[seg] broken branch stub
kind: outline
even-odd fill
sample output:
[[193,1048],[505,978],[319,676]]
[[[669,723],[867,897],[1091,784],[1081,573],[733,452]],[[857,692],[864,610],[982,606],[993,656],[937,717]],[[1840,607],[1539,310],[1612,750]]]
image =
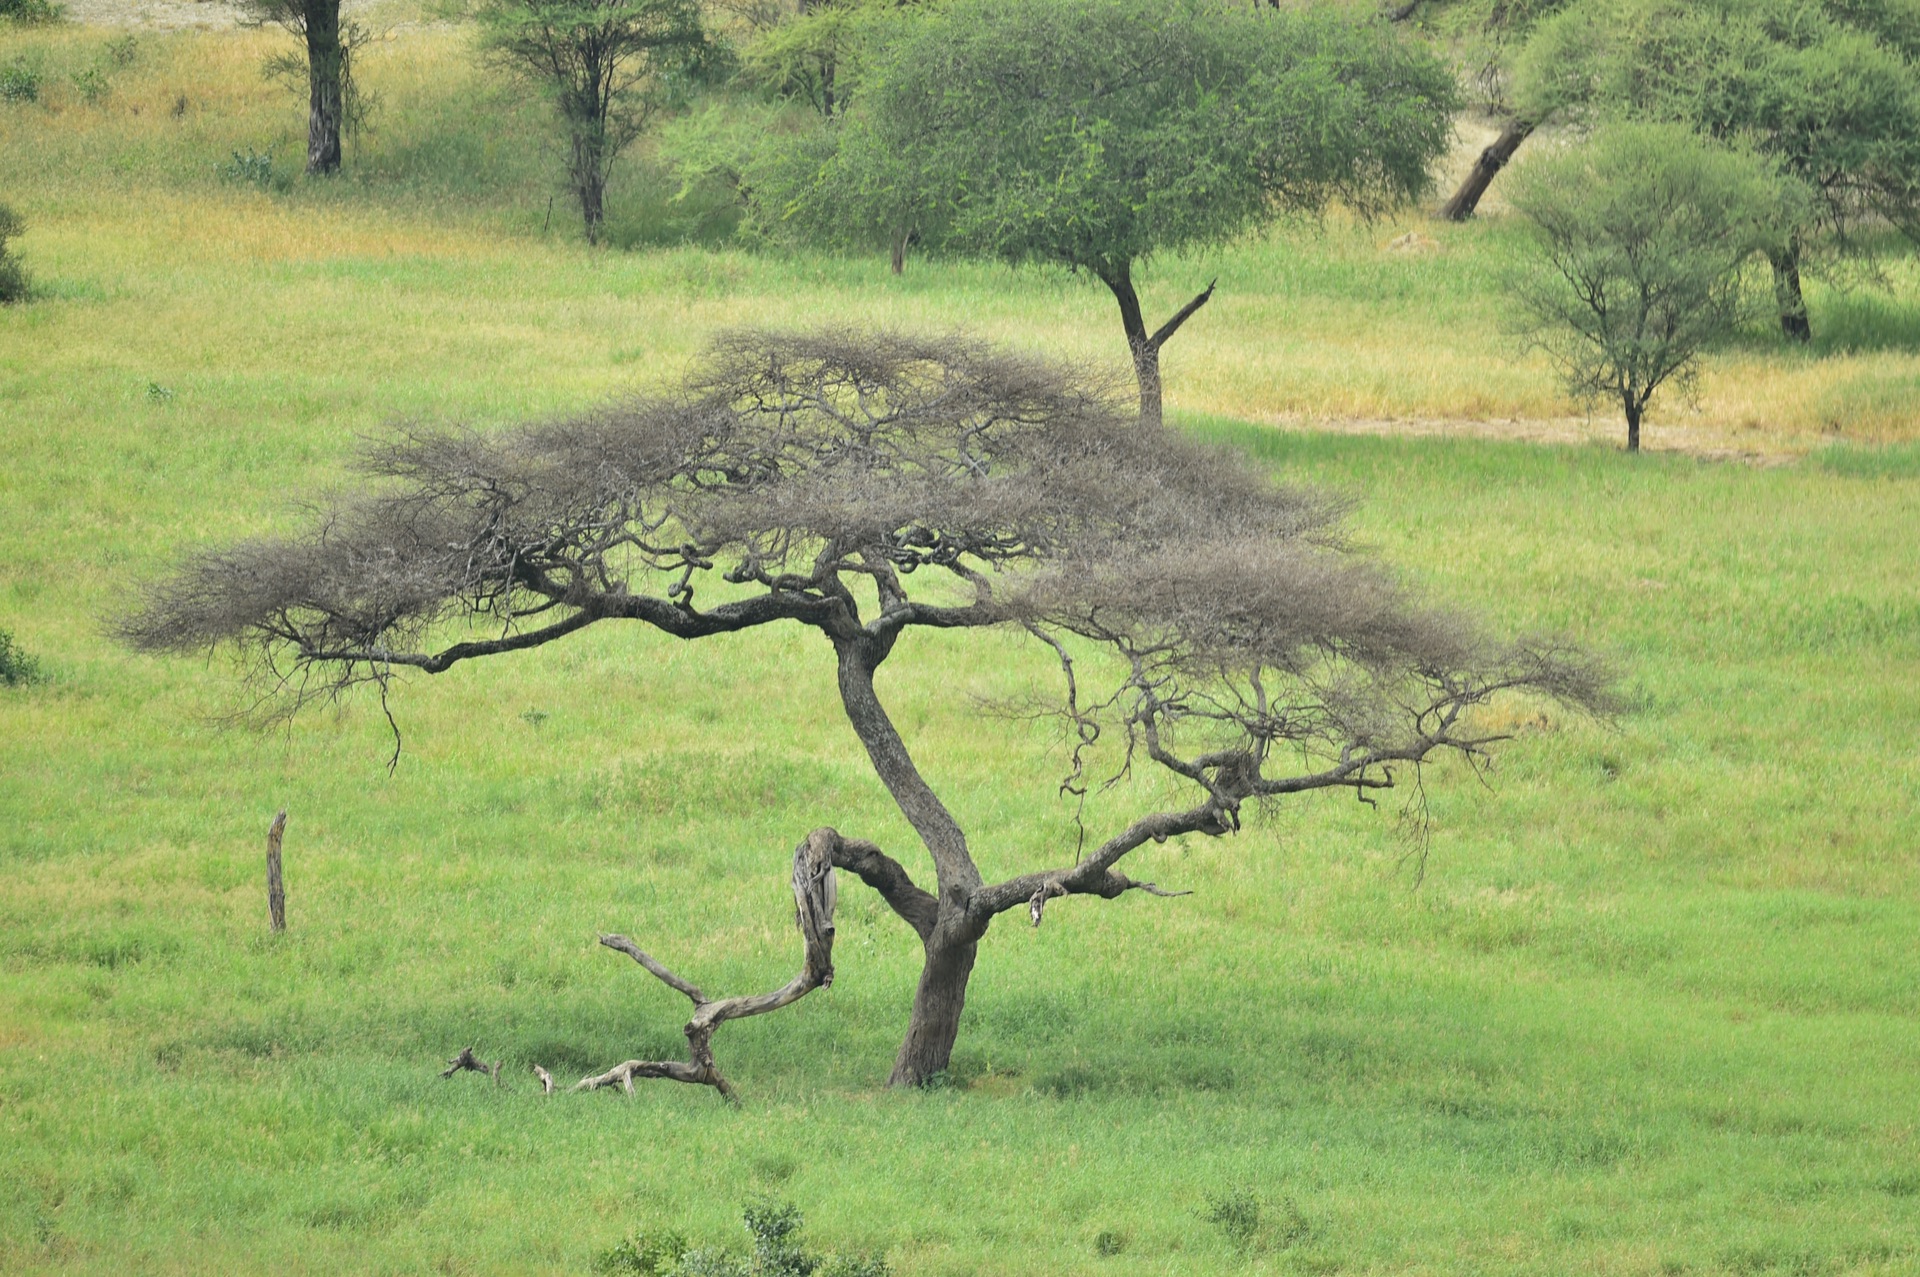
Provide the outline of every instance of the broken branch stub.
[[832,859],[843,843],[835,829],[823,828],[811,832],[795,850],[792,877],[796,923],[804,941],[803,968],[789,983],[769,993],[709,1000],[698,987],[683,979],[621,935],[602,935],[601,944],[627,954],[663,983],[690,998],[695,1013],[685,1027],[690,1052],[688,1061],[627,1061],[601,1074],[583,1078],[573,1089],[588,1092],[617,1084],[630,1094],[635,1080],[658,1078],[714,1087],[729,1102],[738,1103],[734,1090],[716,1066],[711,1049],[712,1034],[726,1021],[775,1011],[832,982],[833,913],[837,902],[837,886]]

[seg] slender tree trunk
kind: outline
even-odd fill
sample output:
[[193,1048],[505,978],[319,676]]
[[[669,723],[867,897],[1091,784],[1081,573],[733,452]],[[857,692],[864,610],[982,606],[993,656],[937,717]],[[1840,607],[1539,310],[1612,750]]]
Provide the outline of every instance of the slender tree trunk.
[[1472,169],[1456,191],[1439,209],[1436,216],[1449,221],[1462,222],[1473,216],[1479,202],[1500,170],[1510,161],[1517,150],[1537,126],[1532,121],[1517,119],[1511,121],[1495,141],[1481,152]]
[[897,276],[903,273],[907,251],[912,235],[911,230],[898,230],[892,235],[890,249],[890,261],[891,273]]
[[1774,277],[1774,288],[1779,311],[1779,321],[1783,334],[1790,340],[1803,343],[1811,341],[1811,327],[1802,291],[1800,268],[1801,245],[1796,235],[1790,238],[1785,248],[1768,254]]
[[304,25],[308,56],[310,91],[308,152],[305,172],[310,175],[327,175],[337,172],[342,160],[341,135],[344,120],[345,54],[341,39],[338,0],[307,0]]
[[1098,270],[1098,274],[1113,294],[1120,310],[1123,328],[1137,378],[1141,421],[1158,426],[1162,420],[1162,391],[1159,368],[1159,350],[1145,329],[1139,299],[1130,278],[1130,263],[1122,262],[1115,267]]
[[1636,453],[1640,450],[1640,434],[1643,406],[1629,391],[1622,396],[1623,406],[1627,424],[1627,452]]
[[606,174],[600,131],[596,125],[590,124],[585,129],[575,134],[572,144],[573,159],[570,167],[576,196],[583,218],[585,236],[590,245],[598,245],[605,215],[603,205]]

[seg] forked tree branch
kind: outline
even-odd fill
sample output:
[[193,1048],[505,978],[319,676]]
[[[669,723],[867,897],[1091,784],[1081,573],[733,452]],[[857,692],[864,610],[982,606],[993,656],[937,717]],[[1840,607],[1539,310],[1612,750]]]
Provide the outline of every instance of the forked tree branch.
[[1186,321],[1209,301],[1216,288],[1218,280],[1214,280],[1154,332],[1148,339],[1148,347],[1157,352]]
[[765,994],[713,999],[651,957],[623,935],[602,935],[601,944],[629,955],[647,971],[694,1002],[694,1014],[684,1029],[689,1047],[688,1061],[627,1061],[603,1073],[582,1079],[573,1089],[587,1091],[615,1085],[630,1093],[636,1079],[660,1078],[714,1087],[729,1103],[738,1103],[735,1092],[715,1063],[710,1043],[717,1028],[726,1021],[772,1012],[793,1003],[814,989],[831,985],[833,974],[831,959],[837,889],[834,874],[835,852],[843,845],[839,834],[829,827],[813,831],[795,850],[792,878],[797,923],[803,937],[804,953],[802,970],[783,987]]

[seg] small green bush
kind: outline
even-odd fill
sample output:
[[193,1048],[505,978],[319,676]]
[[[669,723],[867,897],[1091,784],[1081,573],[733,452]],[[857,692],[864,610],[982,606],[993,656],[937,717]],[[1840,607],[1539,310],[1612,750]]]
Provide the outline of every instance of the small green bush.
[[683,1234],[669,1230],[641,1232],[604,1252],[594,1260],[594,1271],[612,1277],[890,1277],[892,1270],[882,1254],[821,1255],[804,1250],[798,1236],[804,1219],[795,1204],[762,1197],[745,1205],[742,1218],[754,1242],[751,1256],[721,1248],[691,1248]]
[[96,66],[86,68],[72,73],[70,79],[76,93],[90,105],[97,104],[106,98],[110,90],[110,83],[107,72],[103,68]]
[[256,152],[249,146],[244,152],[237,150],[231,152],[230,159],[217,167],[217,173],[224,181],[252,185],[264,190],[272,187],[275,176],[272,152]]
[[10,206],[0,203],[0,305],[11,304],[23,301],[29,296],[31,280],[23,264],[9,246],[8,241],[20,235],[25,230],[25,223]]
[[614,1277],[669,1277],[680,1270],[683,1258],[689,1253],[690,1247],[685,1236],[670,1230],[638,1233],[598,1256],[594,1263],[594,1272]]
[[0,101],[21,104],[37,101],[43,77],[39,67],[27,61],[17,59],[0,67]]
[[20,686],[41,682],[44,676],[37,660],[18,647],[9,631],[0,630],[0,683],[9,686]]
[[1251,1248],[1260,1229],[1262,1212],[1259,1202],[1250,1191],[1240,1187],[1219,1195],[1208,1194],[1202,1216],[1204,1220],[1220,1229],[1237,1249],[1246,1250]]

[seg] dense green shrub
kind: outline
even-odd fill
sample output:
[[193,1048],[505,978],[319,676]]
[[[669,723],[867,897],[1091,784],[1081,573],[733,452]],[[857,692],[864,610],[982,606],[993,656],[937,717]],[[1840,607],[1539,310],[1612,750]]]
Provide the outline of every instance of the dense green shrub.
[[37,101],[43,77],[40,68],[34,63],[21,58],[0,66],[0,101],[11,103],[29,103]]
[[0,19],[6,19],[25,24],[38,24],[58,21],[63,15],[63,7],[48,0],[0,0]]
[[0,203],[0,304],[12,304],[25,300],[30,292],[30,278],[24,266],[7,242],[21,234],[25,227],[24,222],[10,206]]
[[43,677],[38,661],[18,647],[9,631],[0,630],[0,683],[9,686],[27,685],[41,681]]

